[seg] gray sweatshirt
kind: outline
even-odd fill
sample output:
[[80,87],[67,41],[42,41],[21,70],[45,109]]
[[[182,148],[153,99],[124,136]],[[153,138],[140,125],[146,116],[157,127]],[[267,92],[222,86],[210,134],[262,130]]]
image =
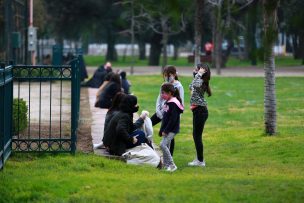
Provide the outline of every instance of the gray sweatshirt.
[[[161,90],[160,88],[160,92],[157,99],[156,104],[156,113],[158,118],[162,119],[163,117],[163,106],[165,102],[165,100],[161,98]],[[175,89],[176,88],[177,88],[179,92],[181,100],[182,100],[182,104],[184,105],[184,89],[181,83],[179,82],[181,81],[176,80],[173,84]]]

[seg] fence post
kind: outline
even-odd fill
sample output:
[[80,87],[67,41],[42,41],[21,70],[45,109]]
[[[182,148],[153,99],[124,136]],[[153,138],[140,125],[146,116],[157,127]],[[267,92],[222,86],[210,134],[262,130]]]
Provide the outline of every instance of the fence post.
[[72,102],[72,107],[71,112],[72,110],[71,127],[71,152],[74,154],[76,150],[77,135],[78,123],[79,116],[80,98],[80,90],[79,71],[79,60],[78,58],[76,59],[71,61],[71,68],[72,80],[71,84],[72,94],[72,99],[71,104]]
[[[4,163],[4,111],[3,113],[4,109],[4,87],[5,83],[4,76],[4,72],[2,72],[4,69],[6,64],[2,63],[0,65],[0,70],[2,73],[0,76],[0,171],[3,167]],[[3,88],[1,87],[2,85],[3,87]]]

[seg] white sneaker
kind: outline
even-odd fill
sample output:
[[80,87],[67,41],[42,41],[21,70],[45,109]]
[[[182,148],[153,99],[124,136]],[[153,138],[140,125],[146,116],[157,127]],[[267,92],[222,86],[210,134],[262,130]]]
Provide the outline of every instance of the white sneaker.
[[175,172],[173,171],[177,170],[177,166],[174,164],[169,166],[168,166],[166,170],[166,171],[171,172]]
[[205,161],[202,161],[202,162],[196,159],[194,160],[193,161],[188,163],[188,166],[196,166],[205,167],[206,163],[205,165]]
[[103,142],[101,142],[97,144],[93,144],[93,149],[100,149],[104,148]]

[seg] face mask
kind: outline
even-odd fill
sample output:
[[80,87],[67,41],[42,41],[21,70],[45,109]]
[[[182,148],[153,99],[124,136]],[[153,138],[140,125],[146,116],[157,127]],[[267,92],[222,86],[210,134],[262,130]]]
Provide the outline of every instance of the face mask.
[[170,96],[166,93],[162,93],[161,96],[161,98],[167,101],[168,101]]
[[166,78],[166,82],[173,83],[175,79],[175,77],[173,76],[168,77]]
[[137,105],[138,106],[134,106],[132,110],[133,112],[134,113],[138,111],[139,110],[139,106]]

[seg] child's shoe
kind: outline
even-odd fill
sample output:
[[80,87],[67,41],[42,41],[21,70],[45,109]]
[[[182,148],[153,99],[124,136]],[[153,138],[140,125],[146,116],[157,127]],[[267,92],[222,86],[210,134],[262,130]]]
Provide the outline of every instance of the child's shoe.
[[171,172],[175,172],[173,171],[177,170],[177,166],[175,164],[171,164],[173,165],[168,166],[166,170],[166,171]]

